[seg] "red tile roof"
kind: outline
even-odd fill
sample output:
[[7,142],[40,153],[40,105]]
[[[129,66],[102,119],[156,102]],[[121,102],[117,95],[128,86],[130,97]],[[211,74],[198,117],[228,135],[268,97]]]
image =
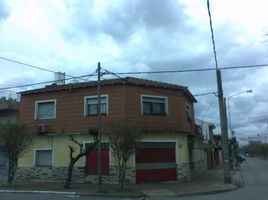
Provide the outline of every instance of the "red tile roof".
[[[193,102],[197,102],[195,98],[188,89],[187,87],[179,85],[167,83],[156,81],[150,80],[131,77],[124,77],[126,78],[122,78],[103,80],[101,81],[101,85],[113,85],[124,84],[142,86],[154,87],[159,88],[179,90],[185,93]],[[21,92],[22,95],[26,94],[54,92],[57,91],[67,90],[79,88],[96,87],[97,85],[97,81],[92,81],[88,82],[76,83],[72,83],[61,85],[53,84],[51,85],[47,85],[47,86],[43,88],[25,91]]]

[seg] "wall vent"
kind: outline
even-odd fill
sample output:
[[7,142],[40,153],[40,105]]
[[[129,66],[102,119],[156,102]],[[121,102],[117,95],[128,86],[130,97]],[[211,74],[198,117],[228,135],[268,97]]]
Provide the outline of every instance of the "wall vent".
[[37,128],[39,129],[37,130],[39,135],[43,135],[47,133],[48,133],[48,126],[46,125],[39,125]]

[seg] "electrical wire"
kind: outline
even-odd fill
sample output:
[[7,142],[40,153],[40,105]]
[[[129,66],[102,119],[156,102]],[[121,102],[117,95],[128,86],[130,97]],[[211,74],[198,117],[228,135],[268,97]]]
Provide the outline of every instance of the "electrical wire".
[[[191,69],[173,70],[154,71],[148,71],[130,72],[120,72],[114,73],[112,74],[117,76],[120,75],[132,75],[149,74],[158,74],[171,73],[175,73],[194,72],[213,71],[216,69],[214,68],[203,68],[201,69]],[[247,68],[253,68],[268,67],[268,64],[258,64],[254,65],[246,65],[236,66],[224,67],[218,69],[225,70],[244,69]],[[6,90],[10,89],[23,87],[32,86],[50,83],[55,82],[53,81],[45,81],[47,82],[42,82],[24,85],[20,85],[7,87],[0,88],[0,90]],[[66,80],[74,79],[78,78],[90,76],[91,75],[85,75],[83,76],[79,76],[71,78],[63,79]],[[96,72],[92,73],[95,74],[95,73]],[[122,78],[120,76],[118,77]]]
[[218,97],[217,92],[208,92],[206,93],[196,94],[192,96],[203,96],[212,94],[216,96],[217,98],[217,95]]
[[[128,72],[116,72],[112,74],[119,75],[134,75],[151,74],[159,74],[172,73],[176,73],[193,72],[200,72],[211,71],[215,71],[215,68],[203,68],[199,69],[190,69],[172,70],[168,70],[150,71],[146,71]],[[217,69],[224,70],[238,69],[253,68],[268,67],[268,64],[264,64],[246,65],[223,67]]]
[[145,71],[129,72],[116,72],[113,74],[120,75],[132,75],[149,74],[157,74],[161,73],[159,74],[170,73],[175,73],[192,72],[209,71],[213,71],[216,69],[214,68],[204,68],[200,69],[190,69],[174,70],[167,70],[151,71]]
[[[50,83],[54,83],[56,81],[45,81],[43,82],[34,83],[30,84],[20,85],[14,86],[4,87],[0,88],[0,90],[7,90],[16,88],[20,88],[39,85]],[[93,75],[81,75],[83,76],[79,76],[71,78],[67,78],[59,80],[60,81],[65,80],[69,80],[73,79],[82,78],[90,76],[95,76]]]
[[214,33],[212,23],[212,19],[211,15],[210,8],[209,0],[207,0],[207,7],[209,18],[210,26],[211,36],[213,47],[214,58],[216,67],[217,70],[218,68],[218,66],[217,55],[215,41],[214,37]]
[[[16,60],[3,57],[0,56],[0,59],[11,62],[21,65],[27,66],[28,67],[40,70],[52,73],[58,73],[57,71],[49,70],[50,69],[45,69],[45,68],[30,64],[29,64],[19,61]],[[76,77],[71,75],[65,74],[65,76],[72,78],[76,78]],[[87,80],[84,79],[80,79],[85,81]]]
[[[58,72],[51,70],[40,67],[33,65],[22,62],[15,60],[3,57],[0,56],[0,59],[11,62],[21,65],[22,65],[36,69],[52,73],[58,73]],[[68,75],[66,73],[66,76],[74,78],[74,76]]]
[[105,75],[109,75],[109,74],[113,75],[118,78],[121,79],[123,78],[121,77],[115,73],[112,72],[103,68],[102,69],[106,72],[102,74]]

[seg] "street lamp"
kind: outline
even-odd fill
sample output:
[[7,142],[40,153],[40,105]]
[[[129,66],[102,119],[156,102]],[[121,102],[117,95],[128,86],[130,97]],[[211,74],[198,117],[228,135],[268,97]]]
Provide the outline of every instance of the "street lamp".
[[228,111],[229,125],[229,130],[232,137],[234,137],[234,132],[232,128],[231,119],[231,115],[230,106],[229,102],[232,97],[239,95],[248,93],[252,93],[254,91],[252,90],[245,90],[247,91],[240,92],[232,95],[227,98]]

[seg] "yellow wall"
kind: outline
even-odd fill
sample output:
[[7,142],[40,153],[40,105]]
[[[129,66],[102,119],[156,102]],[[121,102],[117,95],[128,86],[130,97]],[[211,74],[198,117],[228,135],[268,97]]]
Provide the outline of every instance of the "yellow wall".
[[[68,145],[71,144],[77,148],[77,152],[79,150],[77,145],[74,145],[70,140],[68,135],[56,135],[52,136],[37,136],[33,137],[33,144],[32,148],[23,155],[19,160],[19,167],[34,167],[34,150],[40,148],[53,149],[53,166],[58,167],[67,166],[69,162],[69,150]],[[160,134],[158,135],[147,135],[142,137],[141,141],[167,141],[176,142],[176,156],[177,164],[184,163],[189,163],[188,145],[187,140],[187,135],[171,134]],[[76,135],[75,138],[80,142],[93,142],[92,137],[88,135]],[[76,166],[85,166],[85,156],[76,163]],[[132,156],[128,163],[128,166],[132,166],[135,165],[135,156]],[[103,136],[103,143],[108,141],[107,137]],[[110,165],[114,165],[114,159],[110,159]],[[110,158],[112,158],[111,153],[111,148],[110,151]]]
[[[23,167],[27,167],[34,166],[34,150],[37,149],[53,149],[53,166],[57,166],[58,167],[63,166],[67,166],[69,162],[69,149],[68,145],[70,144],[75,147],[77,152],[79,151],[78,146],[71,142],[69,136],[65,135],[60,135],[62,136],[53,135],[55,136],[37,136],[33,137],[33,143],[32,148],[23,155],[19,160],[19,166]],[[86,135],[78,135],[74,137],[78,140],[78,141],[83,143],[84,141],[91,142],[93,141],[91,136]],[[82,158],[76,163],[76,166],[85,166],[85,160],[86,159]]]
[[194,139],[193,154],[193,161],[196,161],[205,160],[205,158],[203,146],[202,144],[203,144],[202,140],[198,138],[196,138]]

